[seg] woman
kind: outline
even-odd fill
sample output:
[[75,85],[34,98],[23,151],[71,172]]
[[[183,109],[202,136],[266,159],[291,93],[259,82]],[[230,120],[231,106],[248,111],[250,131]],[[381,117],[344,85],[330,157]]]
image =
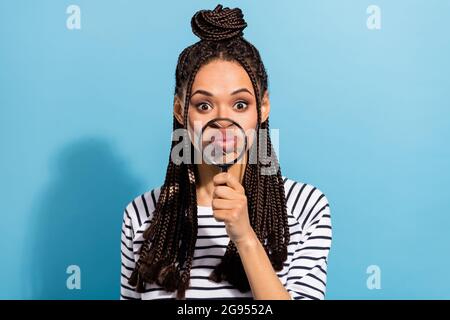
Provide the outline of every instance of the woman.
[[[331,241],[331,226],[329,205],[323,192],[311,185],[294,181],[282,175],[269,136],[264,135],[265,145],[258,133],[248,140],[253,150],[257,150],[257,161],[248,161],[253,157],[248,149],[241,161],[232,165],[227,172],[222,172],[215,166],[204,161],[198,163],[173,161],[172,151],[164,184],[137,197],[126,206],[122,227],[122,246],[121,299],[183,299],[206,298],[289,299],[323,299],[325,295],[327,262]],[[247,25],[239,8],[229,9],[218,5],[213,11],[201,10],[194,15],[191,21],[192,30],[201,40],[181,51],[176,69],[176,84],[174,100],[174,130],[187,129],[192,133],[192,128],[197,121],[203,124],[214,118],[229,118],[239,123],[245,131],[254,128],[258,132],[269,129],[268,117],[270,109],[267,75],[258,50],[243,37],[243,30]],[[265,148],[275,165],[275,171],[269,174],[259,157],[260,148]],[[173,140],[171,152],[177,143]]]

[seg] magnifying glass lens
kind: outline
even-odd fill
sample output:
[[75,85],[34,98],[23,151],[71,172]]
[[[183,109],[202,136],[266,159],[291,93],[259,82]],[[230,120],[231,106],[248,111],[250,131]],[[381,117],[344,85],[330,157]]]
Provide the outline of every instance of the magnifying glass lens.
[[228,168],[228,167],[235,163],[242,157],[246,150],[247,144],[247,140],[245,132],[237,122],[227,118],[217,118],[208,122],[203,128],[200,137],[203,159],[207,163],[219,166],[225,172]]

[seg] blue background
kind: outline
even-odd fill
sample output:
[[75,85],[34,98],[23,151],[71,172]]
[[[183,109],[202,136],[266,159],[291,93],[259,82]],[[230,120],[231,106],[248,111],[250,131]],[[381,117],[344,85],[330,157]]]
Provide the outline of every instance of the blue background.
[[[244,36],[260,50],[268,72],[272,109],[271,128],[280,128],[280,161],[283,174],[293,179],[315,185],[325,193],[331,205],[334,239],[329,261],[327,299],[450,298],[450,198],[449,193],[450,165],[450,78],[450,1],[364,1],[360,0],[320,1],[221,1],[226,6],[242,8],[248,23]],[[198,9],[214,9],[217,1],[49,1],[0,0],[0,249],[1,255],[0,298],[119,299],[120,228],[124,206],[136,196],[162,183],[169,154],[176,59],[183,48],[198,40],[190,30],[190,18]],[[82,278],[80,290],[67,290],[66,285],[66,267],[71,264],[80,265]],[[81,7],[81,30],[66,29],[67,8],[71,3]],[[372,3],[381,7],[381,30],[368,30],[366,8]],[[366,285],[368,265],[378,265],[381,270],[381,290],[369,290]]]

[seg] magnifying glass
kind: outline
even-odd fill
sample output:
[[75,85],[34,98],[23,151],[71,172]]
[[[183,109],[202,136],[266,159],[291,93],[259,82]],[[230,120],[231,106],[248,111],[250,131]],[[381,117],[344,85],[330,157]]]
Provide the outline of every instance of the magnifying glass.
[[247,150],[247,137],[243,128],[234,120],[227,118],[214,118],[206,123],[202,128],[201,133],[198,137],[197,145],[201,147],[202,156],[206,163],[215,165],[221,169],[221,172],[227,172],[229,167],[238,162],[243,156]]

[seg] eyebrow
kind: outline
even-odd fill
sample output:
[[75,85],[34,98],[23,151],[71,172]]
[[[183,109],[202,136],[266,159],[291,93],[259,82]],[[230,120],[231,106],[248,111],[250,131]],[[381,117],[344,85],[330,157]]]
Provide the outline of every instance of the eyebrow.
[[[213,94],[205,90],[199,89],[198,89],[191,95],[191,99],[195,94],[201,94],[212,97],[213,96],[214,96]],[[246,92],[252,95],[254,95],[246,88],[241,88],[232,92],[231,95],[233,95],[237,94],[241,92]]]

